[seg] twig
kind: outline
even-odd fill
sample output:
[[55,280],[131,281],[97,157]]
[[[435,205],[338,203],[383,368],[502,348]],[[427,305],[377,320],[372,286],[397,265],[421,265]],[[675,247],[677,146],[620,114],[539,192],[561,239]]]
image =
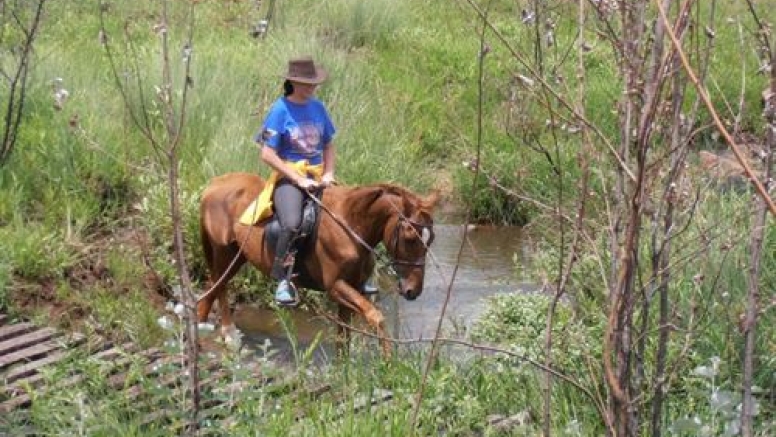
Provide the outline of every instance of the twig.
[[722,122],[711,101],[705,87],[699,81],[683,50],[674,32],[670,27],[669,22],[664,9],[659,0],[654,0],[660,15],[661,20],[665,23],[666,31],[680,58],[684,68],[712,117],[717,128],[733,152],[737,160],[744,170],[747,177],[755,187],[758,194],[766,204],[771,214],[776,218],[776,205],[769,195],[767,190],[761,182],[755,175],[746,159],[735,141]]
[[[456,257],[456,262],[447,287],[445,297],[439,315],[432,345],[421,379],[420,386],[416,395],[416,400],[411,419],[408,424],[408,431],[412,436],[415,431],[426,384],[431,368],[435,361],[435,357],[438,350],[443,320],[451,297],[453,284],[459,268],[467,236],[471,214],[471,205],[469,202],[466,207],[465,220],[462,239]],[[489,50],[486,44],[485,39],[487,16],[484,16],[480,36],[480,52],[478,58],[478,100],[477,123],[477,138],[476,157],[478,163],[480,159],[482,146],[483,120],[483,104],[484,94],[483,90],[484,72],[484,59]],[[478,174],[475,170],[475,175],[472,181],[472,192],[476,191],[478,180]]]
[[360,334],[380,341],[385,340],[398,345],[408,345],[430,343],[444,343],[464,346],[476,350],[498,353],[517,358],[525,362],[541,371],[549,373],[558,378],[562,379],[581,391],[584,395],[591,399],[597,407],[599,404],[591,391],[573,378],[551,367],[548,367],[541,363],[526,356],[498,346],[486,344],[481,344],[461,339],[442,337],[437,334],[432,338],[424,338],[402,339],[378,335],[374,333],[354,326],[344,322],[338,317],[325,311],[318,311],[323,317],[339,326],[347,329],[352,332]]

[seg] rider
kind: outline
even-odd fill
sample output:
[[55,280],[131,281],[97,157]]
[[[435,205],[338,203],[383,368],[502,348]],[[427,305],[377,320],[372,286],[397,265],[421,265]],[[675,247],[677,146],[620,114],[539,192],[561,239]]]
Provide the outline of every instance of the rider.
[[290,253],[294,238],[299,229],[302,219],[302,205],[307,191],[332,184],[334,180],[336,150],[333,140],[336,131],[325,105],[315,97],[316,87],[327,79],[327,72],[307,57],[290,60],[283,85],[284,95],[275,101],[267,114],[262,127],[253,139],[261,146],[261,159],[276,172],[267,182],[275,181],[272,199],[281,230],[275,248],[275,257],[271,273],[272,277],[279,281],[275,294],[276,303],[283,305],[292,305],[297,302],[296,291],[288,276],[294,261]]

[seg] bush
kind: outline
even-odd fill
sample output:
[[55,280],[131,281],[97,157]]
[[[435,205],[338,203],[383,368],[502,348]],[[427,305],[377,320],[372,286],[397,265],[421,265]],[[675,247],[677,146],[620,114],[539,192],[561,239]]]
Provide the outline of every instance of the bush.
[[[545,355],[545,342],[548,311],[552,297],[540,294],[531,294],[516,293],[510,294],[495,295],[488,300],[485,313],[472,327],[472,338],[477,341],[492,342],[508,346],[518,353],[534,361],[543,362]],[[600,336],[594,329],[584,326],[575,319],[570,308],[563,302],[556,307],[553,326],[553,363],[565,373],[573,373],[587,368],[585,357],[593,357],[593,361],[598,361],[601,354]]]

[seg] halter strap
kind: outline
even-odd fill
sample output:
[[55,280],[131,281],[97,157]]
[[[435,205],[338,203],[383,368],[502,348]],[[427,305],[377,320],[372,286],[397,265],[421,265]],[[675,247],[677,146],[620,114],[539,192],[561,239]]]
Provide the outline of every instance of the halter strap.
[[392,265],[397,265],[419,267],[425,267],[425,255],[419,260],[414,261],[408,260],[399,260],[395,259],[395,255],[398,249],[399,239],[399,227],[400,222],[406,222],[410,224],[420,238],[423,230],[432,228],[432,225],[420,223],[412,220],[403,215],[401,212],[398,212],[398,221],[394,229],[391,240],[393,247],[394,259],[391,260]]

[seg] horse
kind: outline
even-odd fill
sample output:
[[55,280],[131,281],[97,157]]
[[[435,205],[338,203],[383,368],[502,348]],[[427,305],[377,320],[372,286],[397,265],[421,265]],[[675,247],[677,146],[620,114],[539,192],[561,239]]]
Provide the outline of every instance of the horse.
[[[297,287],[326,292],[337,305],[339,319],[349,324],[354,314],[360,315],[377,334],[384,356],[390,356],[390,345],[385,333],[384,316],[360,291],[375,267],[375,247],[382,243],[391,265],[398,278],[398,293],[408,300],[415,300],[422,292],[425,273],[425,258],[433,239],[433,211],[440,197],[437,191],[423,197],[395,184],[381,183],[372,185],[356,186],[331,185],[322,191],[318,224],[313,240],[296,257],[298,272],[292,280]],[[259,175],[248,173],[229,173],[212,179],[202,193],[200,205],[200,228],[202,249],[209,274],[210,289],[197,300],[197,316],[200,322],[206,322],[215,299],[220,309],[221,334],[227,342],[234,341],[237,332],[232,320],[226,285],[247,261],[268,277],[275,256],[265,231],[270,218],[250,226],[240,223],[239,217],[262,190],[265,182]],[[341,338],[349,340],[349,331],[338,323]]]

